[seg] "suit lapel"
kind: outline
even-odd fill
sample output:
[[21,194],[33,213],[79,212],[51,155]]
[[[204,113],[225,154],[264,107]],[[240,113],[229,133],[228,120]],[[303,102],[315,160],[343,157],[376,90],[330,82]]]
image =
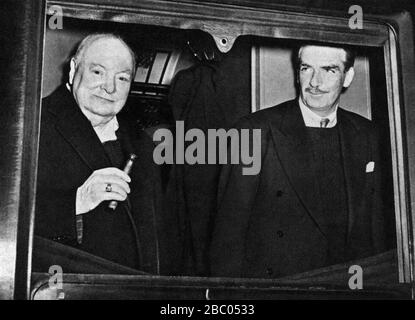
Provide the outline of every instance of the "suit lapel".
[[306,129],[298,103],[293,101],[292,105],[288,107],[282,118],[277,122],[271,122],[270,127],[275,145],[275,149],[280,161],[289,181],[301,202],[313,221],[324,236],[323,221],[321,221],[321,216],[317,213],[321,212],[318,199],[318,188],[316,176],[315,162],[310,142],[306,133]]
[[83,114],[76,103],[71,94],[65,87],[61,87],[60,98],[49,111],[55,115],[57,119],[56,124],[56,129],[71,145],[85,163],[92,171],[106,167],[111,166],[111,163],[100,141],[87,118]]
[[347,234],[349,236],[355,220],[359,204],[360,204],[364,193],[365,175],[365,166],[369,146],[367,145],[367,141],[361,133],[359,133],[359,128],[347,115],[344,111],[339,108],[337,117],[339,127],[341,148],[342,154],[347,196],[348,208],[348,227]]

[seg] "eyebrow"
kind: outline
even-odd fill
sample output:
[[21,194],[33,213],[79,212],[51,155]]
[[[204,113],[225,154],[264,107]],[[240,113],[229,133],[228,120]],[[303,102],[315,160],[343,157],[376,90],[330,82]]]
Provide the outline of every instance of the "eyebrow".
[[323,66],[320,68],[327,70],[333,69],[338,70],[340,70],[340,67],[337,65],[329,65],[327,66]]
[[98,66],[104,69],[106,69],[103,65],[96,63],[92,63],[91,62],[90,67],[94,67]]
[[[117,72],[117,74],[122,73],[129,73],[127,74],[132,75],[132,73],[133,73],[131,69],[127,69],[119,72]],[[105,66],[102,65],[98,63],[91,63],[91,66],[89,67],[94,67],[98,66],[104,69],[106,69]]]

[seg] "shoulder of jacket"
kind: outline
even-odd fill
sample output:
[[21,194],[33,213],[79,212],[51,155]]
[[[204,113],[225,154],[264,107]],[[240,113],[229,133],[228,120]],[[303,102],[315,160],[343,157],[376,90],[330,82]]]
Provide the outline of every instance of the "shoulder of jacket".
[[370,120],[354,112],[346,110],[342,108],[339,108],[338,112],[342,114],[342,116],[346,118],[350,121],[360,130],[368,131],[369,132],[377,132],[377,126]]
[[236,123],[235,127],[240,128],[248,127],[251,128],[265,128],[269,127],[270,122],[277,121],[282,118],[289,108],[295,107],[295,100],[292,100],[264,109],[257,111],[246,116],[242,118]]

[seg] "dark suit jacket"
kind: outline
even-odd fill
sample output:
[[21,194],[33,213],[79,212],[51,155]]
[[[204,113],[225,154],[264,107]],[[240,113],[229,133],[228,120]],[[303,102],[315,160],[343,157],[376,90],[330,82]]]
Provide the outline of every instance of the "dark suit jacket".
[[[306,271],[324,266],[327,247],[327,239],[317,212],[318,208],[316,197],[318,178],[313,175],[313,164],[304,123],[298,103],[292,100],[272,108],[257,112],[244,118],[237,124],[236,128],[261,129],[261,172],[254,176],[242,176],[242,165],[225,165],[222,170],[218,198],[218,210],[211,247],[211,268],[213,276],[250,277],[272,278]],[[380,195],[380,173],[377,136],[371,122],[357,115],[339,108],[338,113],[338,122],[347,194],[348,214],[347,237],[348,252],[345,260],[364,257],[382,251],[384,247],[384,236],[383,215]],[[375,162],[375,171],[366,173],[366,165],[371,161]]]
[[[153,160],[153,141],[143,132],[134,132],[129,124],[119,118],[121,143],[127,153],[134,152],[138,157],[130,174],[131,179],[129,200],[132,214],[129,220],[127,213],[127,201],[120,202],[115,212],[108,212],[108,201],[102,203],[95,209],[83,215],[84,221],[86,243],[77,247],[91,253],[119,263],[130,260],[128,255],[141,251],[141,260],[137,267],[144,271],[156,274],[175,274],[179,257],[178,222],[172,215],[163,215],[160,170]],[[42,101],[42,112],[39,155],[35,229],[36,234],[59,242],[76,246],[75,203],[77,190],[95,170],[113,166],[104,149],[87,118],[81,112],[72,95],[65,87],[62,86]],[[122,243],[123,239],[132,239],[133,232],[132,219],[137,229],[138,241],[133,238],[140,250],[133,251],[130,244]],[[104,227],[97,222],[115,216],[119,217],[115,224]],[[118,248],[111,251],[107,247]]]

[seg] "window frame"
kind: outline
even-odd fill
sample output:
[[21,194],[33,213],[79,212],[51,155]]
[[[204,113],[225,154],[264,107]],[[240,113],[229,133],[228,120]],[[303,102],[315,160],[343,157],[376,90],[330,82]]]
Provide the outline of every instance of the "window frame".
[[[21,149],[17,154],[19,167],[12,181],[18,188],[18,195],[9,195],[4,201],[11,201],[12,205],[5,225],[0,226],[0,231],[7,230],[7,274],[0,274],[5,280],[0,282],[0,291],[5,292],[4,298],[30,298],[31,282],[31,263],[36,185],[38,142],[39,136],[42,63],[47,10],[53,5],[62,6],[64,16],[84,19],[153,25],[187,29],[198,29],[211,33],[222,52],[228,52],[237,36],[248,35],[303,40],[315,40],[356,45],[383,47],[385,55],[385,62],[394,182],[399,282],[413,283],[415,247],[413,241],[415,212],[412,203],[415,198],[415,166],[409,165],[415,163],[415,124],[415,108],[410,109],[411,101],[415,101],[415,71],[413,42],[406,39],[413,39],[410,14],[405,13],[395,16],[365,15],[365,26],[363,30],[351,30],[348,26],[348,19],[333,11],[332,15],[291,11],[283,6],[269,8],[255,7],[253,2],[244,6],[195,1],[175,2],[159,0],[143,0],[138,2],[131,0],[104,0],[40,1],[30,0],[25,6],[29,25],[23,34],[26,50],[30,50],[30,59],[25,61],[23,102],[19,102],[19,110],[25,117],[10,120],[23,129],[20,139]],[[190,285],[199,278],[182,277],[182,282]],[[218,282],[216,278],[205,278],[202,282],[208,284]],[[245,283],[245,279],[233,279],[231,284]],[[267,280],[264,286],[275,287],[275,282]],[[150,276],[150,278],[170,282],[164,277]],[[9,138],[8,143],[17,143]]]

